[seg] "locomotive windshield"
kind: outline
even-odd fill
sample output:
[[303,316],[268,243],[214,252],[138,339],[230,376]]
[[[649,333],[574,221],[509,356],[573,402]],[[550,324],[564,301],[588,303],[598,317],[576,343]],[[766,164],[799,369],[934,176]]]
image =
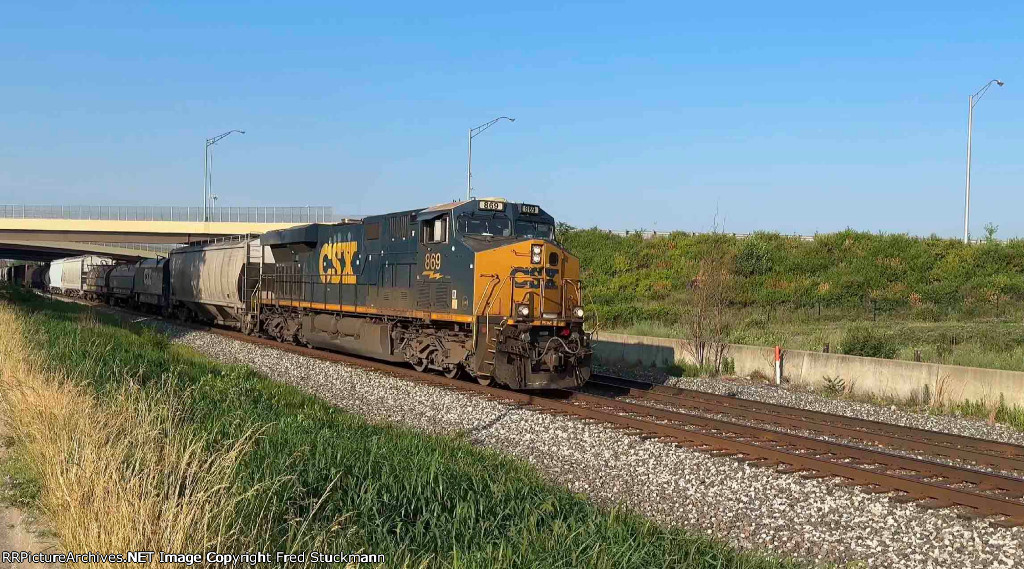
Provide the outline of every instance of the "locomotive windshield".
[[516,222],[515,229],[515,234],[519,237],[536,238],[550,240],[554,240],[554,228],[551,224],[544,222],[523,220],[521,219]]
[[504,214],[495,214],[491,215],[483,214],[459,215],[458,222],[458,229],[460,233],[470,235],[493,236],[499,236],[506,237],[512,235],[511,228],[511,221]]

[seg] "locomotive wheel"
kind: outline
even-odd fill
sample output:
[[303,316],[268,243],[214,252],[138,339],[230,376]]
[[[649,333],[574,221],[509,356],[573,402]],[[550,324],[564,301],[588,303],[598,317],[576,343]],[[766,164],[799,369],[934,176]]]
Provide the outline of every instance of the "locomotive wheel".
[[476,377],[476,379],[479,384],[483,386],[491,386],[495,383],[492,377],[486,376],[481,375]]
[[424,372],[427,368],[427,360],[423,359],[417,359],[411,363],[414,369],[419,372]]
[[459,377],[461,370],[461,365],[454,365],[449,368],[444,368],[443,373],[447,378],[452,379]]

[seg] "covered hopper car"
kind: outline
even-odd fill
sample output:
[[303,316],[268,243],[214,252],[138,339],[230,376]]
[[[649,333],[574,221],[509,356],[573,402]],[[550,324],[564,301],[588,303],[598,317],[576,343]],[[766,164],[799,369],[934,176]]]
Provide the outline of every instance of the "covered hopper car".
[[83,286],[85,281],[83,277],[94,267],[100,265],[113,265],[113,260],[103,257],[91,255],[87,256],[72,257],[56,260],[50,263],[48,271],[48,283],[52,292],[72,296],[81,296],[84,291]]

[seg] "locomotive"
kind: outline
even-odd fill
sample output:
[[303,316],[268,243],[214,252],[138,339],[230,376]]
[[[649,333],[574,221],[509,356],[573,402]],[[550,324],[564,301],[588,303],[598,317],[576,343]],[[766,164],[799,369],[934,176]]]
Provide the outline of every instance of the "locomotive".
[[419,371],[436,370],[452,378],[466,373],[483,385],[499,385],[518,390],[555,389],[579,386],[590,378],[592,349],[583,325],[585,312],[579,260],[555,242],[553,217],[538,206],[491,198],[467,200],[336,223],[316,223],[263,233],[258,239],[246,236],[177,248],[164,259],[114,266],[98,263],[85,272],[81,294],[115,304],[124,304],[183,319],[216,323],[275,340],[409,364]]
[[453,378],[465,371],[484,385],[495,383],[515,389],[567,388],[580,385],[589,378],[592,353],[589,336],[583,329],[584,311],[579,261],[554,241],[554,219],[537,205],[510,203],[501,199],[474,199],[333,224],[313,224],[265,233],[259,238],[272,263],[263,262],[248,327],[278,339],[410,364],[417,370],[433,369]]

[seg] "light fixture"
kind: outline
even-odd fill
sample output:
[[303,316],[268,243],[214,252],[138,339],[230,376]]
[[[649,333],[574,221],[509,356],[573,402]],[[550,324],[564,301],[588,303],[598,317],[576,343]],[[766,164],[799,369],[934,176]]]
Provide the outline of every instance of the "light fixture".
[[576,318],[580,319],[584,319],[585,314],[584,310],[582,306],[578,306],[573,309],[573,314]]
[[531,262],[534,264],[541,264],[542,245],[534,244],[531,248]]

